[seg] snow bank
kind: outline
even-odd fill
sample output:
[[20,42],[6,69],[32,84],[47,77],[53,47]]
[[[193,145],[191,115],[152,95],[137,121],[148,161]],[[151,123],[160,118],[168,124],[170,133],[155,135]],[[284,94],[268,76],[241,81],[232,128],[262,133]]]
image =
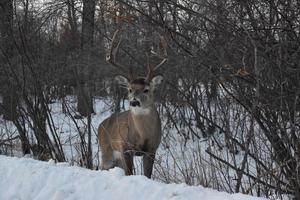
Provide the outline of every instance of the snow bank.
[[165,199],[180,200],[186,199],[209,200],[248,200],[263,199],[239,194],[229,194],[208,189],[198,186],[188,186],[184,184],[166,184],[157,182],[150,180],[143,176],[124,176],[123,170],[116,168],[109,171],[94,171],[85,169],[78,167],[71,167],[66,163],[60,163],[56,164],[52,161],[46,162],[42,162],[27,158],[20,158],[0,156],[0,200],[76,200],[101,199],[105,200],[116,199],[132,200],[149,199],[156,199],[161,200]]

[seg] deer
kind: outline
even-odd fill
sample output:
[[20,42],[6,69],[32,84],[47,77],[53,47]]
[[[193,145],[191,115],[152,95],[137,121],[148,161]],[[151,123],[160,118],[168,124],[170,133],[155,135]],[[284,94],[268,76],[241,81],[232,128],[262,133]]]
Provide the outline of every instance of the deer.
[[[161,36],[161,44],[163,55],[161,55],[152,51],[153,54],[159,57],[161,61],[155,66],[149,64],[149,56],[148,59],[148,71],[146,77],[138,77],[119,75],[115,77],[115,79],[119,85],[126,88],[128,92],[129,110],[113,114],[102,122],[98,128],[98,136],[101,152],[101,162],[100,169],[107,170],[116,167],[124,169],[126,175],[132,175],[134,167],[133,160],[133,156],[142,156],[144,175],[149,178],[151,178],[156,152],[160,144],[162,135],[161,122],[160,118],[154,103],[154,91],[156,90],[163,80],[163,76],[161,75],[154,76],[154,72],[167,61],[166,43]],[[126,73],[128,70],[116,61],[116,56],[118,52],[121,41],[121,38],[118,43],[115,41],[119,30],[114,33],[111,43],[110,51],[107,55],[106,60],[109,64]]]

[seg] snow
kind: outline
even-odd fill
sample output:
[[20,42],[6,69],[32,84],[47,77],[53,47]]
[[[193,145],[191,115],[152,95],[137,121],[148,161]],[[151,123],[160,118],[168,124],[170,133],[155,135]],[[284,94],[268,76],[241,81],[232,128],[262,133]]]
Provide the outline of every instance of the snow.
[[74,166],[71,166],[67,163],[56,163],[52,160],[45,162],[34,160],[30,158],[24,158],[8,157],[0,155],[0,200],[76,200],[103,199],[107,200],[114,199],[129,199],[133,200],[148,199],[164,199],[181,200],[185,199],[218,200],[253,200],[264,199],[240,194],[230,194],[209,189],[198,186],[188,186],[185,184],[167,184],[153,181],[141,175],[131,176],[124,176],[124,171],[119,168],[115,168],[109,171],[100,171],[90,170]]

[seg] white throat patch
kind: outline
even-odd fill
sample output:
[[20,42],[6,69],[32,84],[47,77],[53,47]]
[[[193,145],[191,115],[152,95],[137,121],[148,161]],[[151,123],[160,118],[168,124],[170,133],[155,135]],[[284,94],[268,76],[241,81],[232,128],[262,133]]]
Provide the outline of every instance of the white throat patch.
[[150,112],[150,108],[148,108],[134,107],[130,106],[130,111],[135,115],[148,115]]

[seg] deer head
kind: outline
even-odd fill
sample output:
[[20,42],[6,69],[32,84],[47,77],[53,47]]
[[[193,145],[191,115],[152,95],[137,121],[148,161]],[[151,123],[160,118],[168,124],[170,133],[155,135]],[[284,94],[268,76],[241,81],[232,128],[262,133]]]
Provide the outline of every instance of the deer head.
[[121,39],[116,43],[116,38],[120,30],[117,30],[113,36],[111,45],[109,53],[107,56],[107,62],[108,62],[122,72],[128,75],[120,75],[115,77],[115,80],[123,87],[127,88],[129,101],[131,107],[142,108],[146,108],[150,106],[154,103],[153,96],[155,89],[159,86],[163,79],[163,76],[159,75],[154,76],[156,70],[164,64],[167,60],[166,42],[163,37],[160,37],[160,45],[159,45],[162,55],[156,52],[151,51],[152,54],[160,58],[162,60],[158,64],[154,66],[149,63],[149,59],[148,57],[147,74],[145,77],[140,77],[134,78],[127,68],[120,64],[116,60],[116,56],[118,52],[121,43]]

